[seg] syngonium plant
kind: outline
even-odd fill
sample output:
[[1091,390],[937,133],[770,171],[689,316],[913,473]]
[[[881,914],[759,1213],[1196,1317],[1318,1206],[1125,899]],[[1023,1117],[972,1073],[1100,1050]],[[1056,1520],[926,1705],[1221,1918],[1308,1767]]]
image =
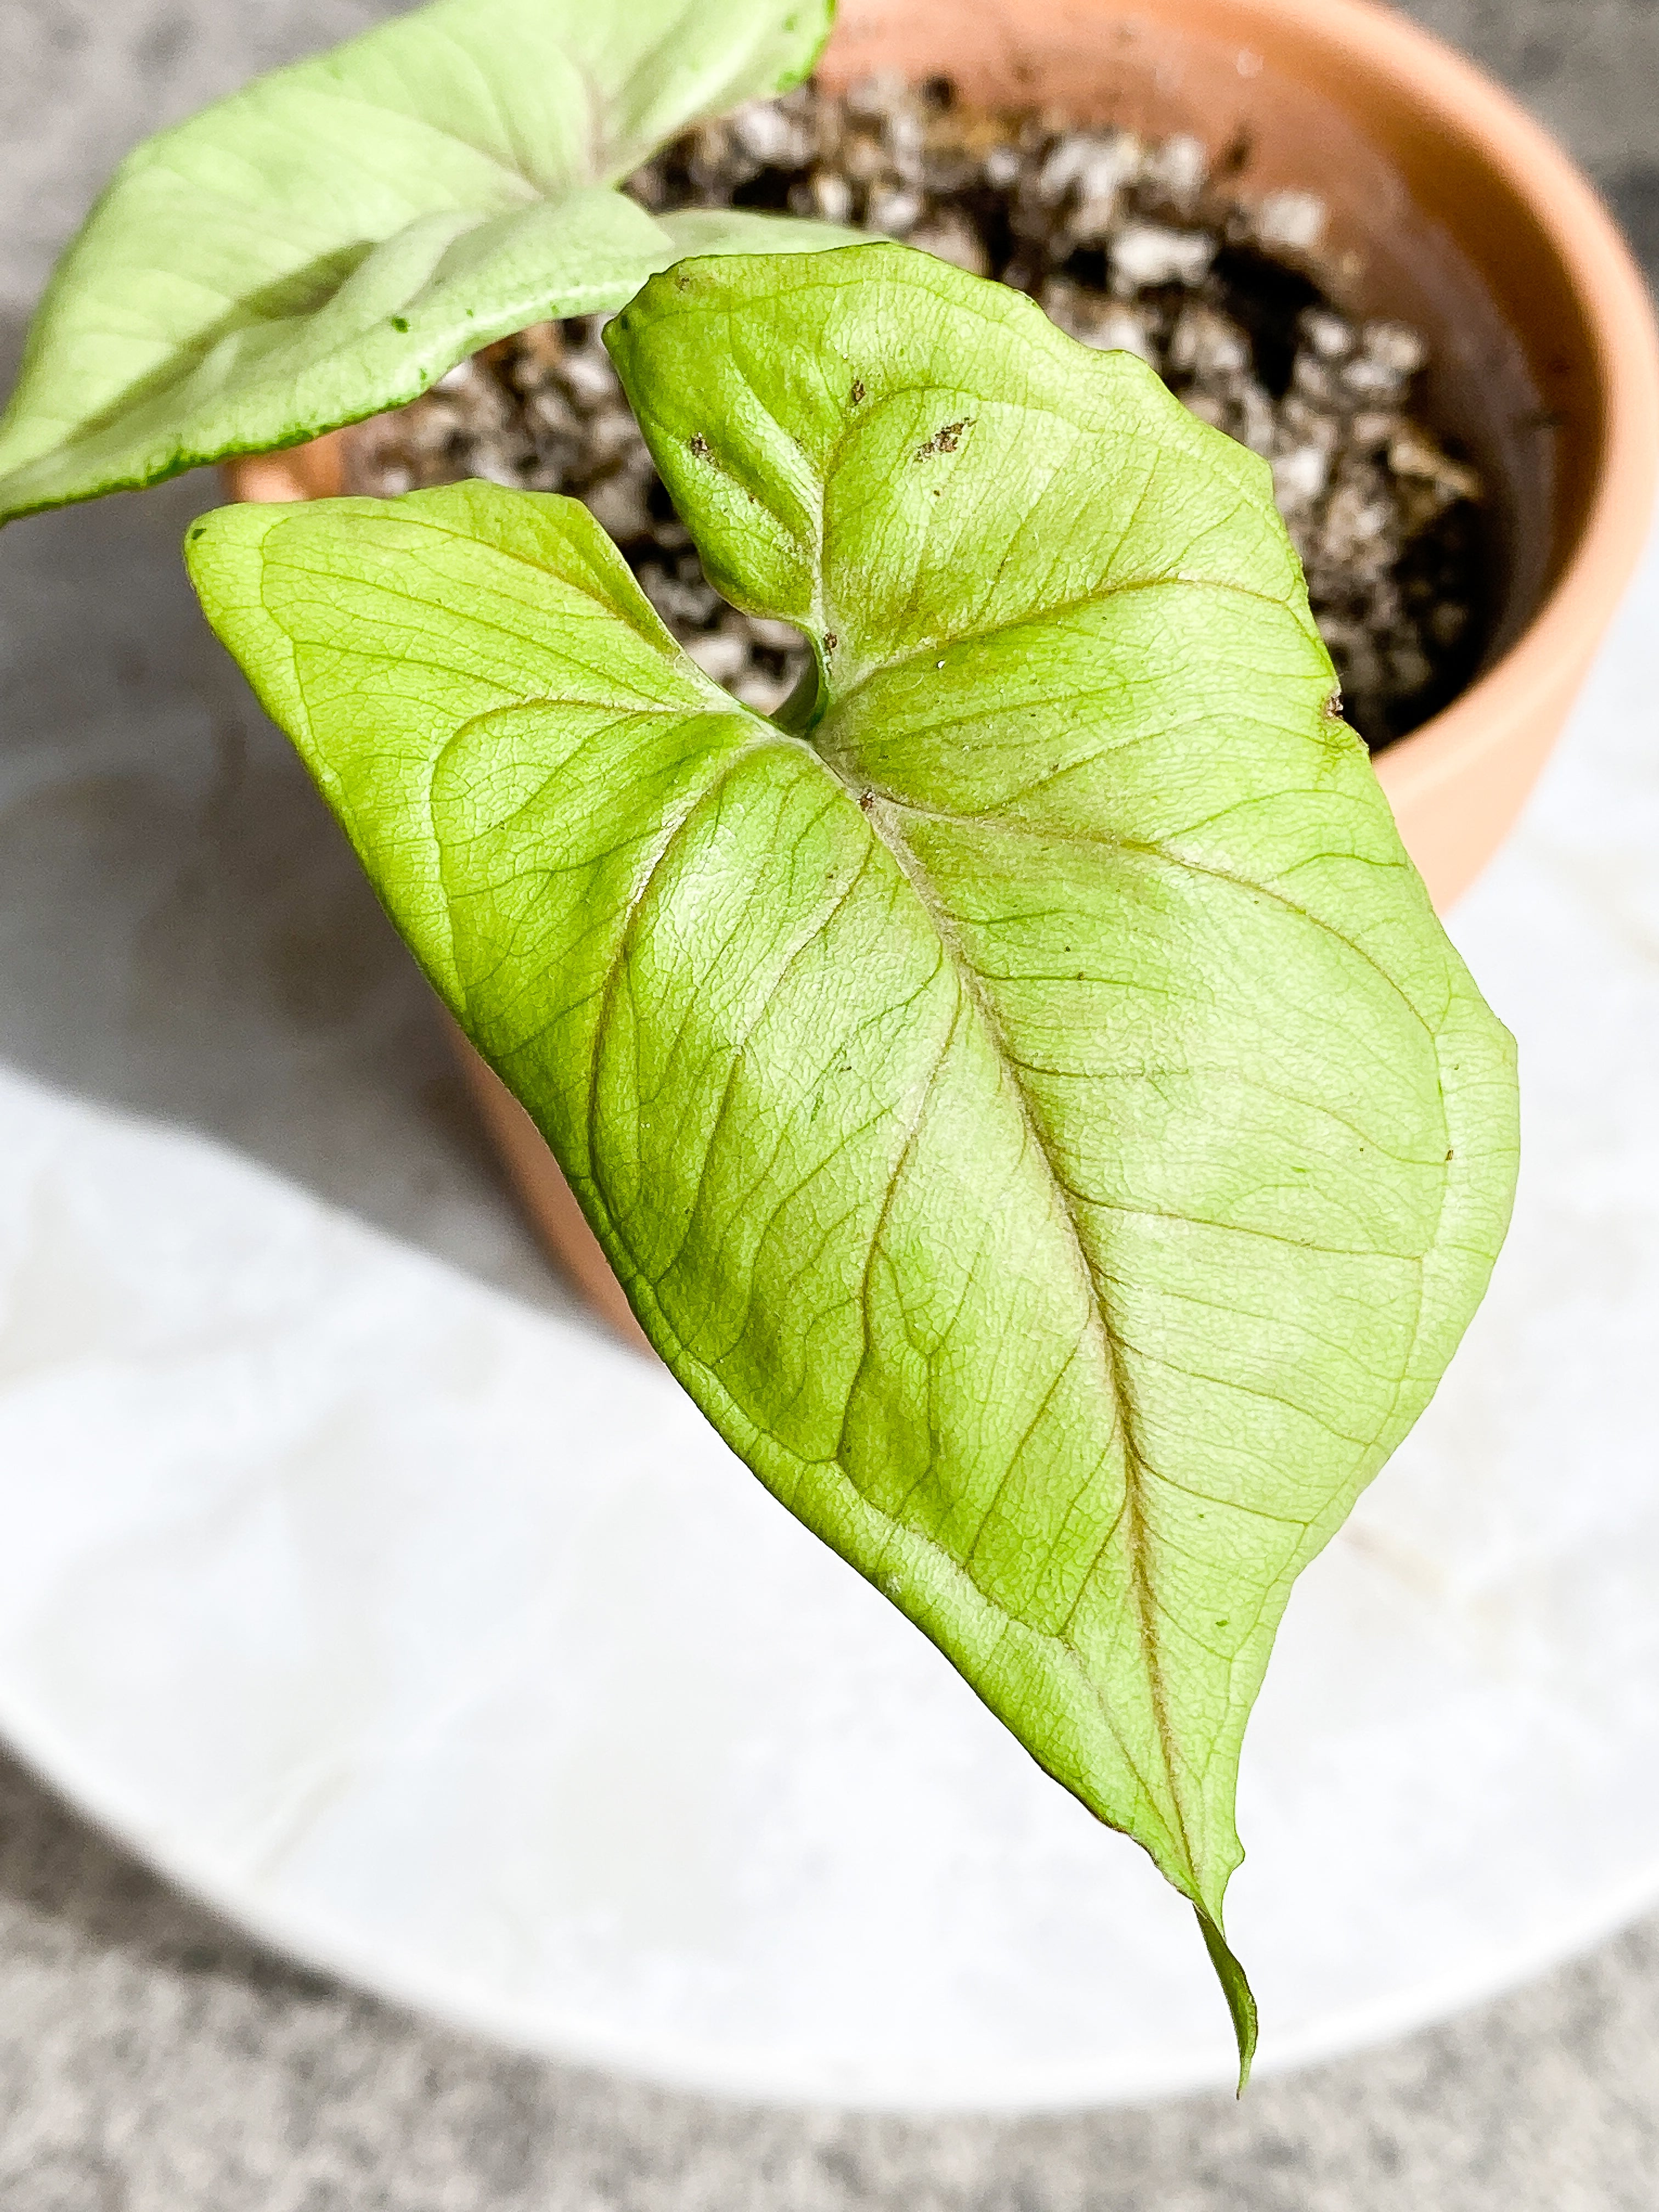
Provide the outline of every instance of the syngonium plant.
[[[450,0],[264,84],[134,156],[54,286],[9,429],[12,504],[41,504],[338,422],[413,392],[469,346],[535,315],[632,298],[605,337],[656,463],[719,590],[806,633],[813,671],[774,718],[739,705],[680,650],[584,506],[474,483],[397,498],[219,510],[191,526],[185,556],[207,614],[303,757],[435,990],[544,1131],[652,1342],[708,1419],[779,1499],[916,1622],[1046,1769],[1108,1824],[1135,1838],[1195,1909],[1249,2066],[1256,2011],[1222,1929],[1241,1740],[1291,1586],[1424,1408],[1482,1293],[1508,1219],[1517,1151],[1512,1048],[1439,927],[1340,702],[1262,461],[1187,413],[1139,360],[1080,347],[1024,297],[900,246],[678,259],[696,227],[605,257],[634,217],[594,196],[689,114],[807,67],[819,28],[756,0],[687,14],[639,7],[626,33],[550,0]],[[430,128],[489,135],[491,178],[539,179],[536,207],[437,228],[388,228],[385,158],[354,224],[368,98],[400,102],[388,146],[421,148],[404,199],[439,171]],[[217,181],[205,255],[222,276],[244,228],[283,283],[204,316],[187,222],[163,239],[122,206],[165,174]],[[142,374],[85,339],[139,283],[141,257],[171,256]],[[583,180],[555,195],[538,132],[553,129],[570,176],[576,82],[600,85]],[[522,112],[523,52],[490,44],[510,25],[550,67]],[[306,119],[286,167],[250,118]],[[397,297],[407,347],[388,346],[368,311]],[[40,396],[68,378],[53,444]],[[580,291],[556,239],[590,253]]]

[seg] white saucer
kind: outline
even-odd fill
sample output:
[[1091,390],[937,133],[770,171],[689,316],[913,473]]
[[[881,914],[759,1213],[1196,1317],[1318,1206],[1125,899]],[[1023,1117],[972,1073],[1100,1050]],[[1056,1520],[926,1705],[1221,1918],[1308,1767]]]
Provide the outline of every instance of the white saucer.
[[[525,2046],[722,2094],[886,2106],[1018,2108],[1132,2100],[1231,2078],[1230,2035],[1193,1921],[1139,1856],[1043,1778],[914,1631],[769,1500],[666,1380],[574,1319],[480,1283],[225,1148],[7,1074],[0,1094],[0,1729],[52,1780],[190,1887],[307,1959]],[[1653,559],[1525,829],[1455,916],[1455,934],[1523,1047],[1528,1146],[1521,1206],[1492,1295],[1435,1406],[1296,1596],[1246,1750],[1240,1820],[1251,1856],[1232,1890],[1229,1930],[1257,1982],[1268,2067],[1408,2029],[1543,1967],[1659,1898],[1659,1469],[1651,1389],[1659,1326],[1659,752],[1650,677],[1659,581]]]

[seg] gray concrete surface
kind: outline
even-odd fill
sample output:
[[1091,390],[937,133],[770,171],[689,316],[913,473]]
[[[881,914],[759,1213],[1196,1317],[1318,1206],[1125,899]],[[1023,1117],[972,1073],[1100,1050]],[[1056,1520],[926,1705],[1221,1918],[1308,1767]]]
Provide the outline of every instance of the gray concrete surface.
[[[1400,2046],[1258,2087],[1242,2108],[1222,2098],[1044,2121],[916,2123],[726,2108],[502,2055],[273,1959],[157,1881],[0,1757],[0,2212],[1651,2212],[1659,2203],[1659,1921],[1528,1990]],[[49,263],[114,159],[137,137],[244,77],[392,12],[380,0],[0,0],[0,346],[7,366]],[[184,485],[23,526],[0,539],[0,628],[8,720],[76,732],[102,712],[165,720],[183,696],[227,712],[233,696],[191,611],[173,556],[196,489]],[[1414,0],[1416,15],[1486,60],[1568,139],[1602,182],[1655,274],[1659,272],[1659,0]],[[245,1103],[247,1088],[195,1083],[196,1117],[283,1169],[407,1223],[410,1193],[363,1181],[369,1154],[395,1155],[397,1116],[414,1113],[453,1126],[443,1185],[423,1194],[432,1245],[523,1289],[533,1273],[511,1231],[475,1235],[493,1170],[467,1134],[421,1006],[372,963],[344,988],[373,1007],[373,1062],[389,1122],[344,1133],[340,1158],[299,1160]],[[0,947],[0,1012],[8,1054],[52,1079],[82,1080],[73,1040],[100,1006],[94,911],[84,942]],[[207,872],[200,906],[157,951],[179,1006],[177,1054],[211,1060],[190,1026],[190,957],[237,958],[234,883]],[[50,854],[33,831],[5,845],[0,865],[75,866],[118,899],[122,857],[58,824]],[[120,1099],[144,1111],[175,1109],[179,1059],[124,1070]],[[266,808],[268,863],[305,832],[303,793],[278,778]],[[345,878],[312,888],[342,939],[374,926]],[[347,1006],[318,1012],[325,1073]]]

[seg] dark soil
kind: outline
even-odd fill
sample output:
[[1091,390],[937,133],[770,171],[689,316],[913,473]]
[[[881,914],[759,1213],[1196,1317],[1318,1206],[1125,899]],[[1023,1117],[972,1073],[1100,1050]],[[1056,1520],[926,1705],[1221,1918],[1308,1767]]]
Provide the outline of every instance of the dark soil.
[[[810,85],[689,133],[636,175],[629,188],[648,208],[736,204],[813,215],[887,234],[1032,294],[1060,326],[1087,344],[1139,353],[1193,411],[1268,459],[1278,503],[1305,564],[1314,611],[1339,670],[1348,719],[1375,750],[1406,734],[1454,696],[1472,675],[1486,629],[1480,480],[1413,412],[1413,393],[1428,356],[1419,334],[1399,322],[1354,322],[1338,309],[1323,249],[1325,207],[1312,191],[1249,196],[1246,149],[1213,162],[1195,139],[1146,144],[1125,131],[1081,131],[1054,118],[990,114],[958,105],[947,85],[876,80],[840,99]],[[617,543],[668,626],[709,673],[763,713],[780,706],[804,664],[802,642],[789,625],[740,616],[715,594],[651,464],[599,335],[599,318],[532,329],[460,365],[419,402],[362,428],[354,445],[354,489],[387,494],[469,476],[581,496]]]

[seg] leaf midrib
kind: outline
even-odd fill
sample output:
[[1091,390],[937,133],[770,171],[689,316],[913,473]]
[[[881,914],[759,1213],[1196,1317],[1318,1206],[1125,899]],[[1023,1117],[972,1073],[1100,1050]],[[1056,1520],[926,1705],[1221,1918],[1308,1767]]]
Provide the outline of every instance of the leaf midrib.
[[[1000,1021],[958,936],[955,921],[935,896],[927,871],[890,818],[890,803],[878,799],[861,811],[871,832],[886,846],[939,936],[967,1000],[975,1007],[1011,1084],[1031,1143],[1041,1158],[1089,1291],[1092,1321],[1097,1328],[1103,1378],[1112,1401],[1123,1447],[1126,1540],[1147,1683],[1185,1874],[1195,1892],[1203,1894],[1175,1756],[1175,1735],[1162,1674],[1161,1645],[1155,1625],[1156,1602],[1149,1577],[1149,1540],[1143,1490],[1146,1464],[1140,1448],[1133,1397],[1115,1354],[1116,1337],[1069,1192],[1059,1174],[1048,1139],[1008,1045]],[[1063,1632],[1056,1638],[1073,1656],[1103,1713],[1107,1705],[1075,1647]],[[825,762],[825,766],[858,805],[851,787]],[[1079,1587],[1079,1598],[1096,1563],[1092,1561]]]

